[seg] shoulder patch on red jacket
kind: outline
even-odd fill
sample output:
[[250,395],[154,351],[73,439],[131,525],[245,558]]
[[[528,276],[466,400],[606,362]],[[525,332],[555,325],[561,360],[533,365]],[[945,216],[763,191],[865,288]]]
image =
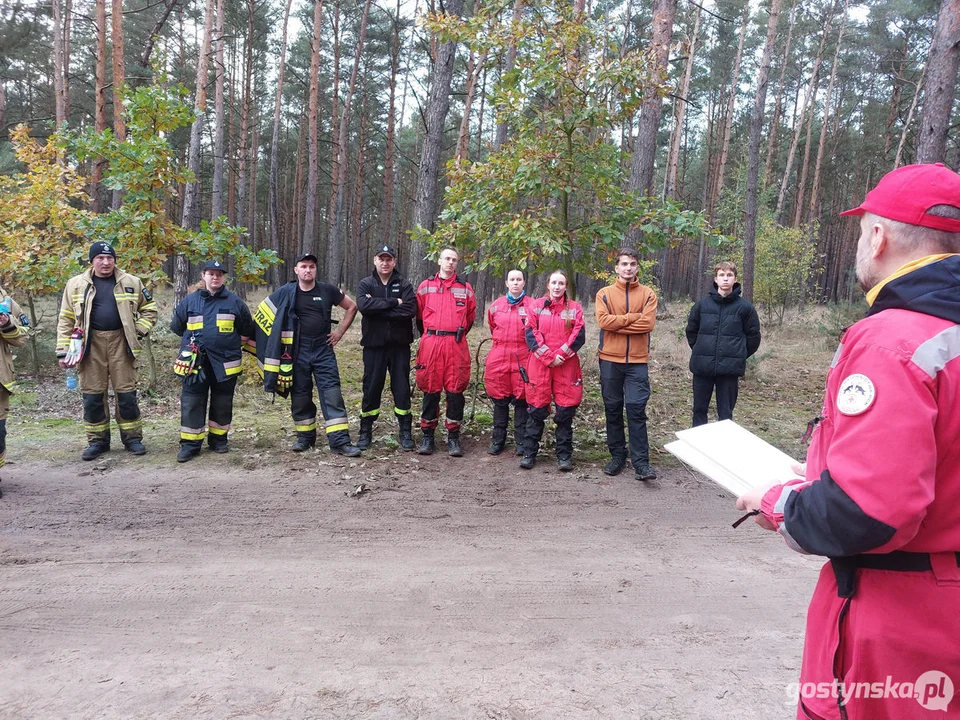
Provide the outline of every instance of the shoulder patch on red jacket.
[[874,402],[876,395],[876,390],[872,381],[865,375],[857,373],[848,376],[841,382],[837,396],[837,407],[842,414],[850,416],[860,415],[870,408]]

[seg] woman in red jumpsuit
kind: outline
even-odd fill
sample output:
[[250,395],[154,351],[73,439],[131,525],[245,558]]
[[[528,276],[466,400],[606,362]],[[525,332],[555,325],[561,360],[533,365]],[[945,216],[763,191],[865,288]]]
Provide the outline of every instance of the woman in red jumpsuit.
[[506,284],[507,294],[493,302],[488,309],[487,318],[493,342],[485,361],[484,380],[486,393],[493,403],[493,419],[492,442],[488,452],[493,455],[500,455],[505,448],[511,403],[514,404],[514,435],[517,454],[522,456],[528,418],[528,409],[525,397],[526,391],[523,374],[529,364],[530,352],[526,344],[525,331],[528,307],[534,301],[525,294],[525,279],[521,270],[511,270],[507,275]]
[[528,366],[530,383],[527,388],[529,420],[526,445],[520,467],[526,469],[534,467],[546,420],[549,415],[551,399],[555,404],[555,441],[558,466],[561,471],[572,471],[572,422],[583,395],[581,366],[577,352],[585,341],[584,319],[581,305],[567,297],[567,277],[563,271],[555,271],[549,278],[547,296],[533,302],[528,310],[526,337],[532,356]]

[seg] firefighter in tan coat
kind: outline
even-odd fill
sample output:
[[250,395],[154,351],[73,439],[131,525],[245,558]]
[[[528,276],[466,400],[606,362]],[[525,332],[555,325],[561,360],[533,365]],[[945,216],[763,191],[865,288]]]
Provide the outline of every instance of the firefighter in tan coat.
[[63,368],[77,367],[83,402],[83,418],[89,445],[82,453],[83,460],[92,460],[110,449],[110,420],[107,399],[108,384],[112,384],[116,401],[116,418],[123,446],[134,455],[143,455],[146,451],[142,441],[142,427],[136,392],[137,360],[141,347],[141,339],[148,334],[158,318],[157,304],[139,279],[117,268],[115,248],[105,242],[96,242],[90,248],[89,257],[92,267],[68,281],[63,294],[58,325],[57,356]]
[[15,390],[15,385],[12,347],[21,347],[25,344],[27,335],[26,330],[21,326],[21,322],[25,325],[25,318],[18,304],[0,286],[0,468],[4,466],[5,459],[6,437],[6,420],[8,413],[10,396]]

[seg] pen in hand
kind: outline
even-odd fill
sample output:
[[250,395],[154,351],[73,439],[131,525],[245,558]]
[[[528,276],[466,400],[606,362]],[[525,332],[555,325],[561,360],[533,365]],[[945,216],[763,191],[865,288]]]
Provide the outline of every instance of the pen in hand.
[[759,509],[755,509],[748,512],[733,523],[732,522],[732,527],[735,528],[739,527],[741,524],[751,517],[758,515],[761,511]]

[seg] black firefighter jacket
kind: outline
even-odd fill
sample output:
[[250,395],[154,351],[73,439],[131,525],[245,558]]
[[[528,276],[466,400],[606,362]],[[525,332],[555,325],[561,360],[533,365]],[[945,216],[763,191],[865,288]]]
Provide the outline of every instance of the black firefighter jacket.
[[[417,308],[416,294],[410,282],[395,270],[386,286],[382,283],[376,271],[361,280],[357,290],[357,305],[362,317],[361,326],[362,330],[361,345],[366,348],[376,348],[392,346],[409,346],[413,341],[413,320],[416,316]],[[397,300],[402,300],[402,304],[398,304]]]
[[174,311],[170,326],[172,331],[181,337],[181,349],[185,348],[194,336],[208,357],[217,382],[222,382],[241,372],[241,337],[253,338],[255,330],[249,309],[237,295],[223,287],[214,294],[205,289],[196,290],[185,297]]

